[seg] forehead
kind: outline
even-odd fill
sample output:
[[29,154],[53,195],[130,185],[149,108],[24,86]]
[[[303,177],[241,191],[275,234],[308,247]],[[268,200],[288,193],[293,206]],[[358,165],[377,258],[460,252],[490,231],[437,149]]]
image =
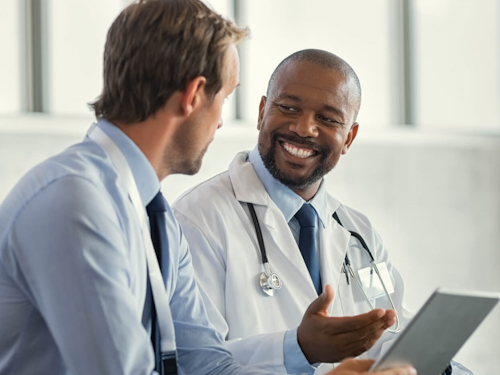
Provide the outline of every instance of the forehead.
[[292,61],[287,63],[278,71],[270,91],[270,99],[276,98],[283,94],[293,95],[299,97],[302,101],[317,102],[322,105],[334,105],[341,108],[345,107],[347,110],[355,104],[356,96],[356,91],[355,84],[349,79],[333,68],[328,68],[309,61]]

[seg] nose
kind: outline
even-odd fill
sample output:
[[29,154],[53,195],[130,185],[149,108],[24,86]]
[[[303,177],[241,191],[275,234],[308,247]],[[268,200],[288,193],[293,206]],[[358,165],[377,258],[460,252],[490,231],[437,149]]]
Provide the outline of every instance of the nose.
[[223,125],[223,123],[222,116],[219,120],[219,122],[217,126],[217,129],[220,129]]
[[299,136],[304,138],[311,137],[318,137],[318,132],[317,125],[313,114],[302,113],[301,116],[296,119],[290,126],[290,130],[294,132]]

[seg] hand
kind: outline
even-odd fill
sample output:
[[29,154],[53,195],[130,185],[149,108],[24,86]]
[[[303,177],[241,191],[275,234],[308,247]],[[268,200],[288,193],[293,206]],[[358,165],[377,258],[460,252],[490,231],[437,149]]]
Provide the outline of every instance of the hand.
[[415,369],[411,367],[400,367],[382,371],[383,372],[373,372],[367,373],[374,361],[372,360],[360,360],[351,358],[344,361],[337,367],[326,375],[394,375],[416,375],[417,373]]
[[297,331],[298,344],[310,364],[324,362],[330,363],[339,362],[345,358],[358,356],[372,347],[386,329],[393,325],[396,320],[396,313],[392,310],[377,309],[361,315],[350,317],[330,317],[326,311],[333,299],[333,291],[330,285],[326,285],[323,293],[314,301],[309,306]]

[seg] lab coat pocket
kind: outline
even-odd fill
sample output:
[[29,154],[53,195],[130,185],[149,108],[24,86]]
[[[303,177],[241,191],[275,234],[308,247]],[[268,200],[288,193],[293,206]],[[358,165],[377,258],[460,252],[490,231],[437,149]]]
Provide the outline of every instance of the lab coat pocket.
[[335,315],[340,316],[352,316],[361,314],[368,311],[367,306],[366,300],[362,299],[358,300],[359,296],[356,296],[360,289],[353,283],[355,282],[350,276],[348,282],[346,276],[346,275],[343,271],[340,275],[338,291],[338,300],[336,306]]

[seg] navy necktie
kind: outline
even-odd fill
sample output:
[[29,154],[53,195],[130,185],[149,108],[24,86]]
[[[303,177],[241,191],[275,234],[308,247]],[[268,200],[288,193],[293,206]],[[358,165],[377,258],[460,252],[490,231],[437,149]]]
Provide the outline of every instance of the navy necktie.
[[[162,262],[162,250],[168,252],[168,241],[167,237],[165,213],[167,208],[167,204],[161,192],[158,193],[146,207],[149,218],[151,233],[151,237],[160,268],[163,269]],[[177,374],[177,366],[175,357],[163,360],[161,350],[161,339],[156,310],[154,303],[154,298],[152,298],[153,303],[151,315],[151,338],[155,354],[155,370],[160,374]],[[149,275],[148,282],[149,284]]]
[[313,207],[309,204],[304,204],[294,217],[298,220],[300,226],[299,245],[300,250],[310,275],[314,286],[318,294],[321,294],[322,290],[319,265],[316,248],[317,236],[316,232],[317,214]]

